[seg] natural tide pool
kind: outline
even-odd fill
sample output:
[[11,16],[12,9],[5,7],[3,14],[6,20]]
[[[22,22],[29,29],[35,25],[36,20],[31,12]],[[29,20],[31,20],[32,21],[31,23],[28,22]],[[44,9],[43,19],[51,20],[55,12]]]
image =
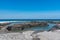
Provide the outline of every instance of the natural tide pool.
[[[23,30],[46,30],[47,31],[54,27],[56,24],[54,24],[48,23],[48,26],[44,26],[42,27],[38,26],[36,27],[26,28]],[[12,26],[14,24],[24,23],[25,22],[12,22]],[[29,22],[29,21],[28,20],[28,22]]]
[[[25,30],[47,30],[45,31],[49,30],[54,27],[55,24],[48,23],[48,26],[40,27],[40,26],[28,28],[23,29]],[[18,24],[26,22],[31,22],[29,21],[2,21],[5,22],[9,22],[13,24],[8,25],[6,26],[10,26],[14,24]],[[14,30],[17,31],[21,31],[19,30]]]
[[46,30],[47,31],[54,27],[55,24],[49,24],[48,26],[42,27],[39,26],[30,28],[26,28],[25,30],[35,30],[33,31],[38,30]]

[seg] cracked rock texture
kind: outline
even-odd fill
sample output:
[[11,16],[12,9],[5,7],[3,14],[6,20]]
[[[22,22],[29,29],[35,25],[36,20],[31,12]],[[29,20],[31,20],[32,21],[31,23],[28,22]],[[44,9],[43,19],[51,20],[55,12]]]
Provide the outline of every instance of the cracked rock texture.
[[56,31],[52,32],[51,31],[49,32],[45,31],[43,32],[39,32],[35,34],[31,35],[34,31],[26,31],[21,33],[19,32],[12,33],[14,32],[8,33],[0,33],[0,40],[40,40],[38,39],[43,40],[60,40],[60,31]]

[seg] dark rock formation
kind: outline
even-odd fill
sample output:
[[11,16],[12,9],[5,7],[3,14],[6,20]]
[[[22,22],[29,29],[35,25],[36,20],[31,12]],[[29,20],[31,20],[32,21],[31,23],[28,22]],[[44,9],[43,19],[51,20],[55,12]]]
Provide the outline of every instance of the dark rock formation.
[[31,40],[40,40],[40,38],[34,38]]
[[10,24],[12,23],[0,23],[0,26],[5,26]]
[[48,23],[46,22],[29,22],[29,23],[17,24],[12,25],[12,26],[14,29],[23,30],[26,28],[37,27],[38,26],[43,27],[48,26]]
[[8,26],[6,29],[9,31],[13,30],[12,29],[12,26]]
[[47,23],[56,24],[60,24],[60,21],[52,21],[50,22]]
[[0,29],[10,24],[12,23],[0,23]]

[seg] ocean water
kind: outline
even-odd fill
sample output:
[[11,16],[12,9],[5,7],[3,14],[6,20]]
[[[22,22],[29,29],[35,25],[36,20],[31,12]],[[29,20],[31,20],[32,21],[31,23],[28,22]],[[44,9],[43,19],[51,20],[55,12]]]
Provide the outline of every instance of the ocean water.
[[[60,19],[55,19],[57,20],[51,19],[0,19],[0,23],[9,22],[13,23],[11,24],[16,24],[21,23],[33,21],[60,21]],[[49,26],[43,27],[38,27],[40,26],[36,27],[28,28],[25,30],[49,30],[54,27],[55,24],[50,24],[49,22]]]
[[0,21],[60,21],[60,19],[0,19]]

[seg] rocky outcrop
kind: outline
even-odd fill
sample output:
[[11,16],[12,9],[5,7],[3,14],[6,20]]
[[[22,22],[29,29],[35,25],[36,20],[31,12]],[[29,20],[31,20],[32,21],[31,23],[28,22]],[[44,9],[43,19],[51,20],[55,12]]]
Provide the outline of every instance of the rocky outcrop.
[[60,22],[58,21],[51,21],[47,23],[56,24],[60,24]]
[[15,24],[11,26],[13,28],[11,29],[18,30],[24,30],[26,28],[37,27],[38,26],[43,27],[48,26],[48,23],[46,22],[39,22],[33,23],[35,22],[29,22],[29,23],[17,24]]
[[48,26],[48,23],[46,22],[41,22],[37,23],[39,22],[34,23],[32,22],[30,23],[18,24],[13,25],[13,27],[29,27],[40,26]]
[[49,31],[54,31],[60,29],[60,24],[57,24],[53,26]]
[[0,26],[5,26],[10,24],[12,23],[0,23]]
[[60,24],[56,24],[55,27],[55,28],[60,29]]
[[0,29],[3,28],[8,25],[12,23],[0,23]]
[[[14,24],[10,26],[10,25],[9,24],[11,23],[4,23],[0,24],[0,28],[5,27],[5,29],[9,30],[7,31],[16,30],[24,30],[26,28],[37,27],[38,26],[43,27],[48,26],[48,23],[46,22],[27,22],[25,23],[24,23],[20,24],[22,23],[18,24]],[[9,26],[6,27],[6,25],[9,25]]]

